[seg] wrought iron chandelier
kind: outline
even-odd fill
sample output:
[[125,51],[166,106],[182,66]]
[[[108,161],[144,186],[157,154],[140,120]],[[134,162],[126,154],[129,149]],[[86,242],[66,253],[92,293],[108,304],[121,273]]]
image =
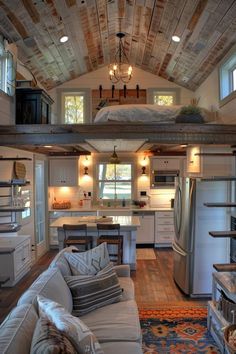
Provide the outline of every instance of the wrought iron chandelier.
[[119,32],[115,35],[119,38],[119,43],[117,53],[116,51],[114,63],[109,65],[109,76],[112,83],[116,83],[120,81],[124,83],[128,83],[132,77],[132,73],[133,69],[129,62],[128,58],[125,52],[124,46],[122,40],[125,36],[124,32]]

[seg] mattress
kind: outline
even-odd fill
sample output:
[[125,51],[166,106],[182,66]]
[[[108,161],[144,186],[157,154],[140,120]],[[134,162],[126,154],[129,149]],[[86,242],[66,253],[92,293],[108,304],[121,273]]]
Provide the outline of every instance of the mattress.
[[96,115],[93,123],[116,122],[146,122],[144,123],[152,122],[175,123],[175,118],[179,113],[182,106],[180,105],[166,106],[162,106],[150,104],[129,104],[125,105],[117,105],[105,107],[100,110]]

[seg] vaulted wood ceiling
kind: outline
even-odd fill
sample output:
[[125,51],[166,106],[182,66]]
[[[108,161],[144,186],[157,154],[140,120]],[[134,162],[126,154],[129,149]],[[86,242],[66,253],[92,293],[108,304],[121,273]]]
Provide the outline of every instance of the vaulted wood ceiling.
[[[202,83],[215,67],[219,61],[236,41],[236,1],[231,0],[81,0],[0,0],[0,31],[9,41],[17,43],[19,58],[33,73],[47,90],[86,73],[107,65],[112,61],[118,44],[116,34],[120,30],[126,34],[124,43],[127,55],[131,63],[135,66],[188,88],[194,90]],[[64,33],[70,37],[68,43],[62,44],[58,40]],[[180,43],[175,43],[170,39],[173,34],[181,37]]]

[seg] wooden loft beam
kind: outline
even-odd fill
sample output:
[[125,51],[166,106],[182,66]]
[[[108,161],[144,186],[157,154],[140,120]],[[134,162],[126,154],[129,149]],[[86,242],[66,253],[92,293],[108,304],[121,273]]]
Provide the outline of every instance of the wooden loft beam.
[[0,126],[0,144],[3,146],[18,145],[26,145],[69,144],[78,144],[86,141],[86,139],[141,139],[145,138],[147,142],[155,143],[178,144],[224,144],[229,145],[236,144],[236,125],[192,124],[165,124],[151,123],[147,124],[139,123],[123,123],[103,124],[89,124],[67,125],[14,125],[10,126],[4,125]]

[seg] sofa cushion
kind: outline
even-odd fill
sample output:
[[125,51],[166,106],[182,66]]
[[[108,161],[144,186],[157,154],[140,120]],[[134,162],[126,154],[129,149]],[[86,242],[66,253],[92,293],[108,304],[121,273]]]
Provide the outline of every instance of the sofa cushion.
[[88,353],[95,354],[102,354],[103,352],[95,336],[85,324],[78,318],[73,316],[69,313],[59,304],[44,297],[39,295],[37,298],[40,316],[44,316],[55,325],[58,330],[63,331],[75,347],[79,354],[84,354]]
[[106,267],[96,275],[84,276],[70,276],[64,277],[72,293],[73,301],[73,309],[72,314],[76,316],[80,316],[91,311],[95,310],[95,309],[121,300],[122,294],[122,290],[117,276],[115,270],[114,272],[113,266],[110,264]]
[[19,298],[18,304],[34,303],[35,306],[37,306],[37,300],[36,298],[38,294],[42,295],[61,304],[68,312],[72,312],[73,304],[71,293],[65,281],[58,268],[51,268],[42,273],[34,282],[26,292]]
[[3,354],[25,354],[30,352],[31,341],[33,334],[38,318],[36,311],[33,305],[22,305],[14,308],[3,322],[0,327],[0,352]]
[[72,354],[76,354],[77,352],[73,345],[69,340],[65,334],[57,329],[54,324],[50,322],[47,318],[41,316],[37,322],[32,341],[31,346],[30,354],[58,354],[63,353]]
[[128,301],[125,301],[116,303],[97,309],[90,313],[83,315],[81,318],[83,321],[91,330],[96,336],[100,343],[107,342],[128,341],[141,342],[141,331],[138,312],[136,303],[133,299]]
[[77,248],[73,246],[71,246],[61,250],[54,258],[49,266],[49,268],[53,268],[58,267],[60,270],[63,276],[67,276],[71,275],[71,271],[70,266],[64,255],[65,252],[71,253],[73,250],[77,250]]
[[143,354],[142,348],[140,344],[135,342],[109,342],[105,343],[101,343],[102,350],[104,351],[104,354],[128,354]]
[[131,278],[127,277],[118,277],[120,285],[123,290],[122,294],[121,301],[134,300],[135,296],[134,291],[134,284]]
[[110,262],[109,256],[107,248],[107,244],[104,242],[98,246],[89,250],[84,252],[74,253],[69,253],[65,252],[64,255],[70,265],[72,275],[94,275],[108,265]]

